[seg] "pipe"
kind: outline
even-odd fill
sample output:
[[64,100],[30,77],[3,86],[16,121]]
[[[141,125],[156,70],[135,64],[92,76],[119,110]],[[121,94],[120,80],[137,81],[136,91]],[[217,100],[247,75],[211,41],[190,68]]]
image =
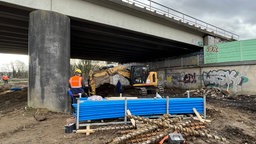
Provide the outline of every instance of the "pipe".
[[95,131],[99,131],[112,130],[121,130],[130,129],[134,129],[134,126],[132,125],[125,125],[121,126],[115,126],[117,127],[112,126],[104,127],[100,127],[96,129],[95,130]]
[[119,137],[118,137],[114,139],[113,140],[110,144],[118,144],[123,142],[127,140],[128,139],[132,138],[138,135],[143,134],[158,128],[158,126],[156,125],[152,125],[152,126],[144,128],[145,129],[141,129],[132,133]]

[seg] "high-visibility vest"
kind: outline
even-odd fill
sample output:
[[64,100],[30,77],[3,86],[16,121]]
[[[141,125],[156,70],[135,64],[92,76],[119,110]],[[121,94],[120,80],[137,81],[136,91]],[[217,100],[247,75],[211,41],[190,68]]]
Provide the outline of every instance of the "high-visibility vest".
[[73,88],[81,88],[82,86],[82,77],[78,76],[74,76],[69,79],[69,83],[72,89]]
[[2,76],[2,79],[6,81],[7,79],[8,81],[8,76]]

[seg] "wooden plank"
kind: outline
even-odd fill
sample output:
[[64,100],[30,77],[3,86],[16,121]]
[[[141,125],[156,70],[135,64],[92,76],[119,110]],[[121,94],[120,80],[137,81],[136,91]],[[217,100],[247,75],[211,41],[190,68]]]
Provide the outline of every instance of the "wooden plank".
[[124,100],[126,98],[127,100],[130,99],[138,99],[138,97],[110,97],[106,97],[107,100]]
[[[203,119],[204,122],[211,123],[211,120],[207,119]],[[199,117],[193,117],[194,121],[195,120],[201,121],[197,118]]]
[[[136,123],[134,119],[130,119],[131,122],[134,127],[136,127]],[[130,110],[125,111],[127,112],[127,115],[131,116],[132,115],[130,111]]]
[[87,130],[86,135],[90,135],[91,131],[92,132],[90,128],[90,125],[86,126],[86,132]]
[[200,122],[204,122],[204,121],[196,109],[197,108],[193,108],[193,110]]
[[86,135],[90,135],[88,134],[93,133],[96,131],[92,129],[90,129],[90,126],[87,126],[86,129],[79,130],[81,129],[77,130],[76,129],[76,133],[86,133]]

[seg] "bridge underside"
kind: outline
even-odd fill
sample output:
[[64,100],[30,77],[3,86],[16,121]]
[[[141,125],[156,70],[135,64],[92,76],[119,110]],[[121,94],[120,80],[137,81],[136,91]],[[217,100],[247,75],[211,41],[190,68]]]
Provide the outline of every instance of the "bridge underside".
[[[149,35],[128,30],[92,22],[71,17],[71,58],[112,61],[121,62],[142,62],[149,61],[191,53],[201,50],[201,47],[196,46]],[[29,14],[34,9],[23,8],[0,2],[0,53],[24,54],[28,54],[28,36]]]

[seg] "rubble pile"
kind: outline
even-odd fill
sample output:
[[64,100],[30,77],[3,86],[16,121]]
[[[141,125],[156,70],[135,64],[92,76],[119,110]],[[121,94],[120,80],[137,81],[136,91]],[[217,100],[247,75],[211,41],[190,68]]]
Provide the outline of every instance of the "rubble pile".
[[[190,90],[189,89],[190,96],[202,96],[206,95],[207,97],[222,98],[229,97],[231,95],[230,91],[221,89],[219,88],[200,88],[202,89]],[[186,95],[189,93],[185,92],[184,95]]]

